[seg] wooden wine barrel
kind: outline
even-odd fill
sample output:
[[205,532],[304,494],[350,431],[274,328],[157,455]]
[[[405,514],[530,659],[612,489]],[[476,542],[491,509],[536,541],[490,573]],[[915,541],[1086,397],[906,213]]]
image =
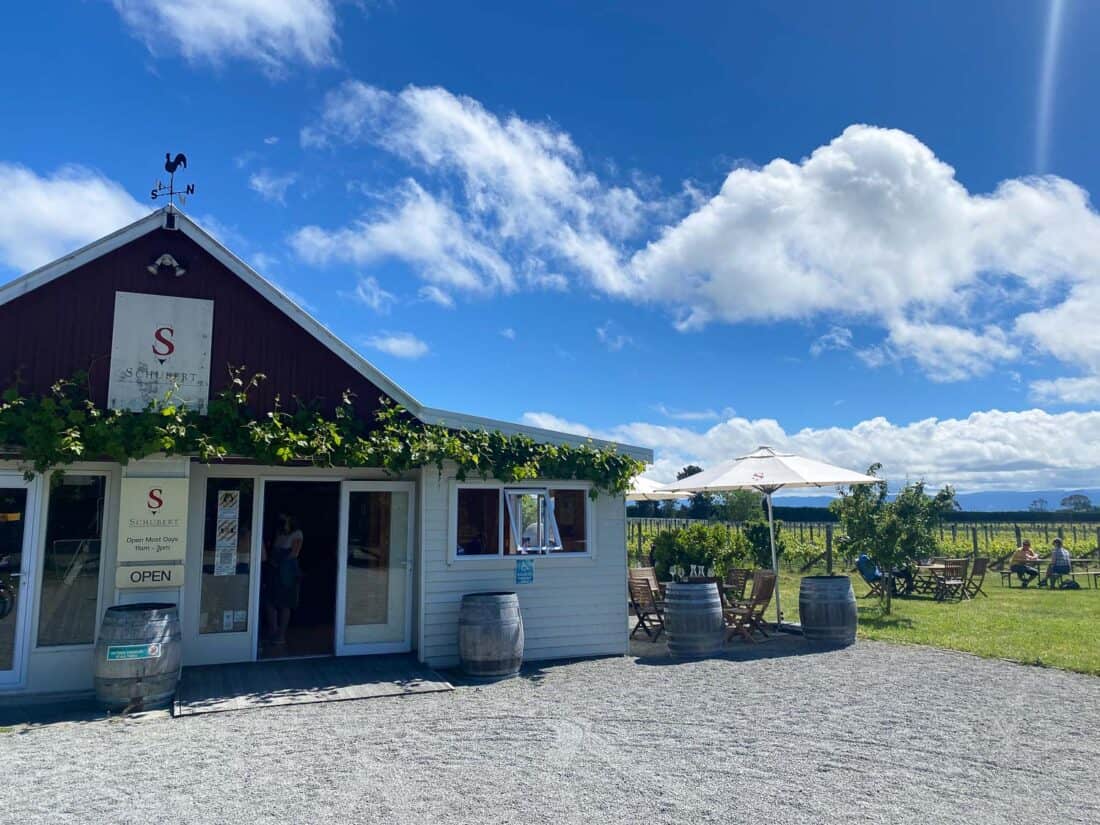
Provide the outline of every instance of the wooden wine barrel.
[[856,602],[850,579],[846,576],[809,576],[802,579],[800,588],[799,603],[800,620],[805,639],[811,641],[839,646],[851,645],[856,641],[857,618]]
[[182,664],[181,629],[176,605],[168,603],[140,603],[109,607],[104,615],[95,649],[94,683],[97,700],[107,708],[136,710],[164,706],[170,702],[177,688]]
[[668,585],[666,590],[664,619],[669,651],[672,655],[682,658],[695,658],[710,655],[721,650],[725,637],[721,597],[715,583],[674,583]]
[[461,667],[465,674],[476,677],[505,677],[517,675],[522,664],[524,649],[524,628],[517,594],[513,592],[469,593],[462,598],[459,616],[459,652]]

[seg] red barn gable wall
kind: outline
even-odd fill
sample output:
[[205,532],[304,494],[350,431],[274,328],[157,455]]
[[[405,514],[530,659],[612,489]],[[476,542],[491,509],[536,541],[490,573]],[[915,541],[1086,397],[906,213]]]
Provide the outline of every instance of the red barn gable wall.
[[[275,396],[280,395],[283,407],[293,409],[293,398],[317,402],[327,412],[338,403],[345,388],[355,393],[357,413],[369,420],[383,392],[183,233],[159,228],[0,306],[0,390],[12,386],[18,374],[21,393],[45,394],[53,383],[83,370],[89,374],[92,398],[97,405],[106,407],[116,291],[214,300],[210,382],[212,395],[227,385],[230,365],[267,375],[252,405],[259,414],[273,409]],[[163,253],[170,254],[188,270],[183,276],[150,273],[146,268]]]

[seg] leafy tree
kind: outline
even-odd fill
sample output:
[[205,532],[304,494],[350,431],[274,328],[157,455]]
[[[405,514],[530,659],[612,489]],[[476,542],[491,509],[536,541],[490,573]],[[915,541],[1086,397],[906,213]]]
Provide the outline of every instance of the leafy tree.
[[[909,484],[898,493],[893,501],[888,501],[886,480],[874,484],[857,486],[841,492],[841,496],[829,506],[838,515],[844,534],[837,540],[841,552],[850,558],[866,553],[889,578],[894,569],[908,564],[912,561],[934,555],[936,550],[935,529],[945,514],[958,509],[953,488],[946,486],[933,496],[926,494],[924,482]],[[877,475],[882,465],[874,464],[868,470],[868,475]],[[884,590],[888,595],[893,588],[888,581]],[[890,610],[889,598],[887,594],[886,613]]]
[[1061,509],[1076,512],[1088,512],[1094,510],[1091,500],[1087,495],[1081,494],[1071,494],[1061,499],[1060,505]]
[[[757,568],[772,569],[772,561],[769,525],[767,521],[757,520],[745,525],[744,533]],[[776,560],[782,557],[785,550],[785,543],[781,534],[782,522],[774,521]]]
[[760,504],[762,497],[760,493],[749,490],[734,490],[716,496],[714,508],[714,517],[727,521],[746,522],[760,517]]
[[1033,500],[1028,508],[1032,512],[1048,512],[1048,501],[1044,498],[1039,497]]
[[670,566],[678,565],[687,569],[696,564],[714,570],[719,575],[724,575],[729,568],[743,565],[751,554],[744,537],[722,525],[693,524],[683,529],[660,533],[654,540],[652,553],[658,577],[668,579]]
[[[714,517],[714,497],[705,493],[696,493],[690,500],[685,512],[685,517],[695,519],[708,519]],[[677,474],[678,481],[700,473],[704,470],[696,465],[690,464],[681,469]]]
[[684,467],[677,473],[676,480],[682,480],[696,474],[703,472],[703,468],[693,464],[689,464]]

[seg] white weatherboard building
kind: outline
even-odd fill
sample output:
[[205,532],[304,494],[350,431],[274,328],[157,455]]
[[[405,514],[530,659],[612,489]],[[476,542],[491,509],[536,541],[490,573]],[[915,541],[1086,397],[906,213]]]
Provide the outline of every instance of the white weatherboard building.
[[[206,465],[188,457],[151,458],[122,465],[93,459],[27,479],[17,450],[0,445],[0,692],[34,694],[91,690],[95,641],[105,609],[114,604],[154,601],[178,604],[182,624],[184,665],[244,662],[265,658],[411,651],[432,667],[457,664],[457,614],[464,593],[513,590],[519,594],[529,660],[626,652],[626,508],[622,496],[589,497],[589,483],[546,478],[516,486],[490,481],[457,481],[454,467],[424,467],[395,479],[379,469],[270,466],[239,459]],[[424,422],[524,434],[549,443],[586,443],[575,436],[428,408],[410,396],[180,212],[164,209],[0,288],[0,390],[17,382],[25,395],[46,393],[54,382],[80,374],[97,406],[137,410],[169,386],[180,385],[201,407],[225,385],[231,365],[268,375],[255,400],[256,416],[273,409],[276,395],[332,407],[347,388],[354,392],[357,413],[367,422],[385,397]],[[266,586],[263,560],[284,514],[302,531],[301,581],[284,644],[265,642]],[[646,462],[653,458],[646,449],[619,445],[618,450]]]

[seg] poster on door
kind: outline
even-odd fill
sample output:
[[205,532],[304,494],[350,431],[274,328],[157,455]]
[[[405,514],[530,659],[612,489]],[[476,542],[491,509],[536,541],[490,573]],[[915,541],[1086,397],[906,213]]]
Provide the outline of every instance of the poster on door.
[[176,402],[205,414],[209,395],[210,357],[214,301],[124,292],[116,292],[109,385],[109,405],[111,409],[135,411],[145,410],[152,401],[161,401],[170,390]]
[[188,497],[189,480],[183,478],[123,478],[122,486],[119,525],[117,586],[121,588],[138,587],[177,587],[182,585],[186,547]]

